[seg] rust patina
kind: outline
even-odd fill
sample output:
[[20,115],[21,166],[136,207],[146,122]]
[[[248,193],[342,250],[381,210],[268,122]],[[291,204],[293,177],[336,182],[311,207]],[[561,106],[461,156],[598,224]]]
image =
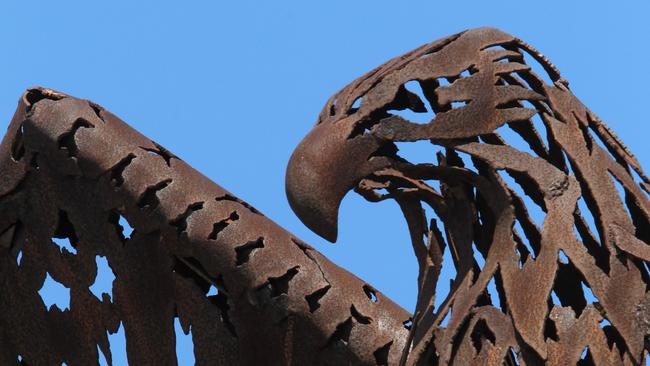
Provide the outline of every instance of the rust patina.
[[[612,131],[574,96],[554,65],[528,44],[498,29],[482,28],[462,32],[434,42],[385,63],[350,84],[328,100],[313,129],[293,152],[286,174],[286,190],[292,208],[308,227],[330,241],[336,241],[338,208],[343,197],[352,189],[371,201],[393,199],[400,205],[409,227],[413,249],[419,264],[419,293],[408,340],[400,364],[482,365],[523,364],[569,365],[579,363],[605,365],[642,364],[647,353],[648,321],[648,261],[650,257],[650,182],[636,159]],[[450,290],[437,309],[434,304],[445,249],[450,251],[456,275]],[[400,155],[399,144],[423,141],[432,143],[430,163],[414,163]],[[424,205],[434,213],[427,216]],[[533,72],[531,64],[542,66]],[[491,280],[496,290],[488,290]]]
[[[565,365],[569,364],[638,365],[645,363],[650,325],[648,286],[650,253],[650,182],[638,162],[613,132],[573,95],[555,67],[535,49],[515,37],[495,29],[482,28],[451,35],[396,58],[351,83],[328,101],[311,133],[297,147],[287,168],[286,185],[290,206],[307,226],[330,241],[336,241],[339,204],[352,189],[372,202],[393,199],[403,211],[419,266],[417,307],[411,315],[369,284],[340,268],[249,205],[200,174],[167,149],[145,137],[99,105],[45,88],[32,88],[23,95],[0,148],[0,365],[97,365],[100,351],[113,364],[108,335],[124,327],[129,364],[176,365],[174,322],[178,318],[185,333],[191,332],[197,365]],[[70,290],[69,308],[46,307],[38,292],[48,276]],[[105,257],[114,275],[111,295],[94,296],[88,288],[96,281],[98,257]],[[410,162],[398,147],[419,141],[430,142],[432,151],[429,163]],[[435,294],[443,264],[456,269],[449,294]],[[52,240],[66,237],[74,250],[61,249]],[[126,234],[124,221],[135,230]]]

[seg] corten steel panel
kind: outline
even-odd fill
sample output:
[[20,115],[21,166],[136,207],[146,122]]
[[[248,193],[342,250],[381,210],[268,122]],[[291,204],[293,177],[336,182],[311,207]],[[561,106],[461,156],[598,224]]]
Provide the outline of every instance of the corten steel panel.
[[[519,39],[495,29],[483,28],[455,34],[388,61],[336,93],[324,107],[315,126],[294,151],[287,170],[286,187],[291,206],[305,224],[330,241],[336,240],[338,210],[342,197],[352,189],[371,201],[395,199],[404,213],[419,266],[419,296],[407,347],[401,359],[404,364],[478,365],[527,364],[568,365],[572,364],[629,365],[645,363],[650,325],[648,262],[650,258],[650,182],[633,155],[611,130],[573,95],[555,67],[543,55]],[[407,161],[396,144],[426,140],[441,149],[426,165]],[[435,292],[445,249],[450,251],[456,274],[450,291],[439,308],[434,308]],[[540,211],[544,222],[538,226],[530,213]],[[594,217],[596,233],[589,229],[589,216]],[[541,66],[539,75],[530,68],[535,62]],[[496,292],[488,291],[490,280],[495,282]],[[427,217],[423,204],[436,213]]]
[[[116,332],[120,323],[124,326],[129,364],[136,365],[176,365],[174,320],[177,316],[185,332],[191,330],[197,365],[367,365],[397,363],[408,334],[403,323],[410,315],[366,283],[337,266],[254,209],[196,171],[158,144],[154,143],[96,104],[42,88],[34,88],[23,94],[0,150],[0,365],[18,364],[19,355],[26,365],[92,365],[98,363],[98,345],[110,364],[111,358],[106,332]],[[70,290],[70,310],[47,309],[38,294],[47,274]],[[88,289],[96,280],[96,256],[105,256],[115,276],[111,298],[105,294],[100,302]],[[69,239],[77,254],[60,249],[51,240],[56,237]],[[122,215],[135,230],[126,238],[119,220]],[[218,287],[218,295],[206,296],[211,285]]]

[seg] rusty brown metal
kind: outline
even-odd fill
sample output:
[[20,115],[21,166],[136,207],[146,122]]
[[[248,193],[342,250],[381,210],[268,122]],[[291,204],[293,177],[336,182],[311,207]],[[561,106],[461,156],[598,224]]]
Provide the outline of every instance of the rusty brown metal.
[[[185,333],[191,331],[197,365],[396,365],[409,333],[403,324],[411,315],[360,279],[331,263],[320,253],[196,171],[166,149],[143,136],[108,111],[91,102],[43,88],[29,89],[22,97],[0,148],[0,365],[95,365],[101,351],[109,363],[113,362],[107,336],[124,326],[129,363],[133,365],[176,365],[174,319],[178,318]],[[38,293],[47,275],[70,290],[70,309],[47,308]],[[111,298],[105,293],[100,301],[88,290],[97,277],[96,256],[105,256],[115,276]],[[67,237],[77,253],[59,249],[51,239]],[[124,218],[135,231],[125,235],[119,218]],[[207,294],[212,286],[218,294]]]
[[[646,361],[650,331],[650,272],[650,182],[636,159],[614,133],[573,95],[555,67],[543,55],[524,42],[497,29],[481,28],[455,34],[388,61],[345,87],[326,103],[315,126],[293,153],[286,174],[286,190],[292,208],[307,226],[330,241],[336,241],[338,208],[343,197],[352,189],[371,201],[394,199],[403,211],[419,266],[419,292],[412,327],[400,360],[401,365],[539,365],[595,364],[600,365],[640,365]],[[425,164],[406,161],[397,144],[424,140],[442,149]],[[445,250],[449,250],[456,275],[449,293],[437,308],[434,303]],[[420,123],[403,112],[433,116]],[[530,66],[534,64],[542,65],[536,73]],[[489,282],[494,282],[496,291],[489,291]],[[533,216],[544,216],[539,225]],[[596,231],[589,228],[592,216]],[[525,142],[513,142],[512,136]]]

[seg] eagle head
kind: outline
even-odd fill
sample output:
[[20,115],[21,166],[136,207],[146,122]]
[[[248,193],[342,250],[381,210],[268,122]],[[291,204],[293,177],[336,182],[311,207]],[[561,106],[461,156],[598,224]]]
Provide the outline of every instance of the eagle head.
[[[286,173],[286,192],[291,207],[304,224],[316,233],[330,241],[336,241],[338,210],[343,197],[366,177],[378,171],[405,162],[397,154],[396,142],[427,140],[442,144],[451,144],[491,132],[508,121],[525,120],[535,114],[535,110],[523,107],[518,100],[541,100],[542,96],[527,86],[503,82],[503,76],[531,70],[524,62],[521,50],[524,46],[513,36],[492,28],[479,28],[452,35],[423,46],[391,60],[359,78],[331,97],[319,115],[316,125],[300,143],[291,156]],[[406,110],[416,113],[430,112],[436,114],[428,123],[414,123],[398,113]],[[409,89],[407,84],[415,81],[422,88],[420,93]],[[528,83],[534,84],[532,77]]]

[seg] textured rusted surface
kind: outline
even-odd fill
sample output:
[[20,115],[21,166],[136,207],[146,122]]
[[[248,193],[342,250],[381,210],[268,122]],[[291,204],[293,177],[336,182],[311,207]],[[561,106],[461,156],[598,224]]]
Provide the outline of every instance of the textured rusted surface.
[[[648,262],[650,258],[650,183],[633,155],[600,119],[587,109],[572,93],[553,65],[526,43],[499,30],[485,28],[463,32],[432,43],[390,61],[358,79],[332,97],[319,116],[317,124],[292,155],[287,172],[287,193],[293,209],[308,227],[331,241],[336,240],[337,211],[344,194],[353,189],[371,201],[394,199],[402,209],[410,230],[412,245],[419,264],[419,291],[413,324],[401,362],[407,364],[499,365],[503,364],[550,365],[590,364],[611,365],[645,363],[649,330]],[[427,163],[410,162],[400,156],[398,145],[421,140],[441,148]],[[435,290],[446,249],[452,254],[447,265],[455,267],[456,277],[440,306],[434,307]],[[532,71],[530,64],[542,64],[538,74]],[[589,230],[592,216],[596,230]],[[492,280],[496,291],[489,291]]]
[[[23,95],[0,149],[0,365],[18,364],[39,365],[97,365],[99,350],[112,362],[107,335],[124,326],[129,363],[133,365],[176,365],[174,320],[177,316],[185,332],[191,331],[196,362],[201,365],[359,365],[396,364],[409,333],[402,323],[411,316],[367,284],[337,266],[255,210],[197,172],[167,150],[138,133],[109,112],[90,102],[36,87]],[[47,275],[70,289],[70,308],[63,311],[56,307],[47,308],[38,293]],[[111,298],[105,293],[101,301],[88,290],[96,279],[96,256],[105,256],[115,276]],[[77,253],[62,250],[51,241],[55,238],[68,238]],[[135,230],[126,237],[119,217],[124,217]],[[211,285],[218,289],[217,295],[207,295]]]

